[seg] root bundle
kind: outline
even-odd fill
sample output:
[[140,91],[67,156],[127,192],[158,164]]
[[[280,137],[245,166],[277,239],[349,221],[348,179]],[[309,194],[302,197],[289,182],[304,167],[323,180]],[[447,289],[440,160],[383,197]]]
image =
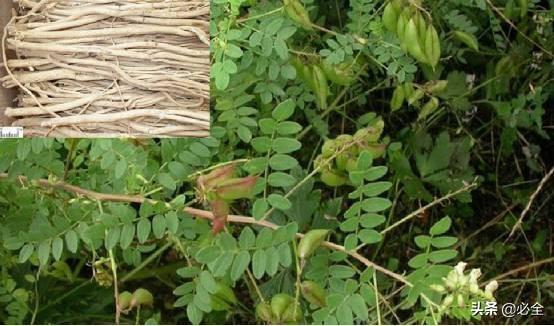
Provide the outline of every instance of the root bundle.
[[[67,137],[171,137],[190,136],[201,137],[209,134],[209,0],[18,0],[19,13],[6,27],[2,41],[4,62],[9,74],[0,80],[6,88],[19,87],[21,92],[17,99],[18,107],[6,109],[5,114],[16,119],[13,125],[25,127],[25,135]],[[6,49],[15,50],[16,59],[6,60]]]

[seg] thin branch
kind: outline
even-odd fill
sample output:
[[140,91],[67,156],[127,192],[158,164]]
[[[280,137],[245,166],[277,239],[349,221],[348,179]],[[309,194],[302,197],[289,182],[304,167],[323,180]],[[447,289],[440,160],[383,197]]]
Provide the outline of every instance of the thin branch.
[[[51,188],[64,190],[96,200],[104,201],[142,203],[144,202],[157,203],[157,201],[138,195],[131,195],[117,194],[101,193],[89,190],[63,182],[51,182],[46,179],[31,180],[32,183],[45,188]],[[334,250],[345,253],[357,260],[365,266],[376,270],[411,287],[414,285],[403,276],[391,271],[371,261],[357,252],[347,250],[342,246],[332,242],[324,241],[321,246]],[[279,228],[280,226],[264,220],[259,221],[251,217],[236,215],[228,215],[228,222],[234,223],[255,225],[275,229]],[[184,207],[183,211],[189,214],[200,218],[212,220],[214,217],[212,212],[190,207]],[[24,176],[17,176],[15,177],[20,183],[20,185],[24,185],[29,182],[28,178]],[[0,180],[9,178],[6,173],[0,173]],[[297,233],[296,238],[303,238],[305,234]]]
[[400,225],[408,221],[424,212],[432,207],[452,198],[462,193],[470,191],[478,185],[476,181],[473,182],[464,186],[453,192],[451,192],[444,196],[440,198],[436,199],[432,202],[414,211],[382,231],[381,232],[383,235]]
[[542,179],[539,184],[537,188],[530,197],[530,198],[521,214],[519,218],[513,227],[508,237],[508,239],[512,237],[516,230],[516,229],[520,228],[524,218],[530,209],[534,201],[544,186],[552,176],[554,173],[554,165],[550,170]]

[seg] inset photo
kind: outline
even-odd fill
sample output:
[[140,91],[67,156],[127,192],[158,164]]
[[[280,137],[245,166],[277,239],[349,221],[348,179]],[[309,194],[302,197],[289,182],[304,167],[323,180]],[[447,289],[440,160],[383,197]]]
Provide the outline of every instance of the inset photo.
[[208,30],[210,13],[209,0],[182,1],[148,0],[63,0],[55,1],[19,0],[0,2],[0,25],[3,31],[2,44],[2,68],[0,72],[0,130],[4,137],[67,137],[90,138],[124,137],[135,138],[184,137],[208,137],[210,132],[209,95],[210,39]]

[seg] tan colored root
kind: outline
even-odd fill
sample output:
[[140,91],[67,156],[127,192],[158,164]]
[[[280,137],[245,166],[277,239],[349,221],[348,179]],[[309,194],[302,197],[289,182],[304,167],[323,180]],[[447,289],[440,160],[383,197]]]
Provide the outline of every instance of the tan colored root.
[[209,1],[114,0],[17,0],[20,13],[6,28],[3,46],[16,52],[18,57],[3,63],[10,74],[0,80],[5,88],[19,87],[25,90],[17,97],[18,107],[6,108],[6,115],[15,118],[14,126],[25,126],[25,135],[65,137],[175,137],[187,136],[200,137],[209,135],[209,66]]

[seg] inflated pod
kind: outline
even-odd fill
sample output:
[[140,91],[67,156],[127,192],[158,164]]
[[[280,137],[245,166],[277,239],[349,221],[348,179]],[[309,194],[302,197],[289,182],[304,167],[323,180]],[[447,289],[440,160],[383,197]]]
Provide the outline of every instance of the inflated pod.
[[138,306],[152,306],[153,304],[153,296],[150,291],[147,290],[143,288],[137,288],[132,295],[131,306],[135,307]]
[[408,53],[418,61],[425,64],[429,63],[428,59],[420,43],[420,37],[419,32],[414,19],[412,18],[407,22],[405,29],[404,36],[407,47]]
[[301,292],[304,298],[310,303],[319,307],[325,306],[326,302],[326,293],[324,289],[318,284],[312,281],[303,281],[301,284]]
[[289,17],[289,18],[302,27],[307,30],[313,30],[311,19],[310,21],[309,15],[307,11],[299,0],[284,0],[284,5],[285,11]]
[[402,104],[403,104],[405,99],[405,95],[404,88],[400,85],[398,86],[397,86],[393,92],[393,94],[390,102],[390,106],[392,111],[395,111],[401,108]]
[[471,34],[461,31],[453,31],[453,36],[459,41],[463,43],[473,50],[478,51],[479,49],[478,42],[475,36]]
[[130,308],[131,308],[131,303],[133,296],[130,292],[126,291],[122,292],[121,292],[118,297],[118,306],[119,310],[124,311]]
[[272,315],[270,306],[266,303],[262,302],[257,305],[255,309],[257,317],[262,320],[268,323],[272,323],[274,319]]
[[277,318],[277,319],[281,320],[282,317],[285,311],[294,300],[290,295],[283,293],[279,293],[272,297],[270,304],[271,310],[271,314]]
[[308,231],[300,241],[298,247],[298,256],[303,260],[307,258],[312,255],[314,251],[318,248],[325,239],[330,230],[324,229],[316,229]]
[[344,175],[336,173],[332,171],[328,170],[323,170],[320,177],[322,182],[331,187],[336,187],[341,186],[346,184],[348,180]]

